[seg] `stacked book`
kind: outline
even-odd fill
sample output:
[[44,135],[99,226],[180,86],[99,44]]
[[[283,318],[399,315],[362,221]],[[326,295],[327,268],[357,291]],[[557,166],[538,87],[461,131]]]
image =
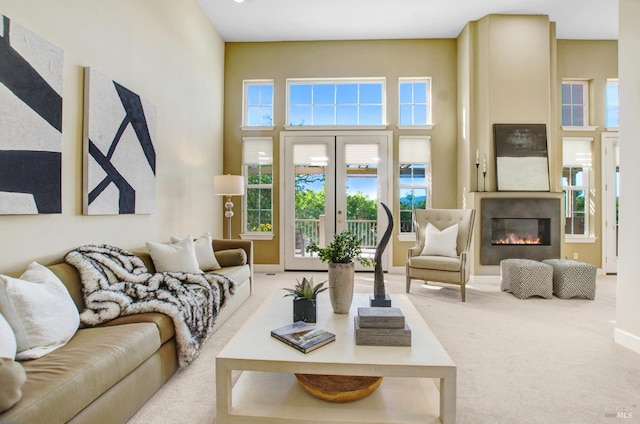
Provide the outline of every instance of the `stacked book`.
[[301,321],[298,321],[291,324],[275,329],[271,331],[271,336],[304,353],[310,352],[335,340],[335,335],[312,324]]
[[355,335],[356,345],[383,346],[411,346],[411,331],[400,308],[390,307],[359,307],[358,314],[355,318]]

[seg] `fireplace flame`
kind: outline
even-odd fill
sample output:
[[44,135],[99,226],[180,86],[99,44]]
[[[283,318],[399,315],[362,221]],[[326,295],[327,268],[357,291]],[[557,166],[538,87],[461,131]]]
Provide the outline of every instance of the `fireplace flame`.
[[521,236],[514,233],[510,233],[500,237],[496,240],[492,240],[492,244],[505,245],[503,244],[512,245],[537,245],[541,244],[541,238],[538,236]]

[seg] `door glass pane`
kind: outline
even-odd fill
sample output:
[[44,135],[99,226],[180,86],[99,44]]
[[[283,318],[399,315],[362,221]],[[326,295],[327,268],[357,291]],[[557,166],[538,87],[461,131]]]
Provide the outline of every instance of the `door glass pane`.
[[326,170],[328,158],[327,146],[323,144],[295,144],[294,149],[294,164],[295,168],[294,177],[295,196],[294,239],[294,257],[311,256],[304,249],[314,241],[322,246],[324,234],[325,197],[326,189]]
[[346,229],[356,234],[358,238],[363,240],[362,244],[364,256],[373,258],[377,244],[377,236],[378,186],[378,166],[379,156],[377,144],[347,144],[346,149],[345,172],[346,178],[345,185],[347,211],[346,222]]

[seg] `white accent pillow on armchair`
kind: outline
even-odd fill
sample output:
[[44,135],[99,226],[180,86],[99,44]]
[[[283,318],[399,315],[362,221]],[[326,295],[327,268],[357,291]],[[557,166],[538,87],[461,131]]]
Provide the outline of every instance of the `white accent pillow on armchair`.
[[458,257],[457,250],[457,246],[458,224],[455,224],[441,231],[430,223],[428,223],[425,232],[425,245],[420,255],[429,256],[435,256]]

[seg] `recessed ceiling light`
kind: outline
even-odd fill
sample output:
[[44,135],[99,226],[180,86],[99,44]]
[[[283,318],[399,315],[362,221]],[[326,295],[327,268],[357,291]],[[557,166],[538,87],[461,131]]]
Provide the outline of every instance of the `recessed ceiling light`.
[[245,0],[233,0],[237,3],[244,3]]

